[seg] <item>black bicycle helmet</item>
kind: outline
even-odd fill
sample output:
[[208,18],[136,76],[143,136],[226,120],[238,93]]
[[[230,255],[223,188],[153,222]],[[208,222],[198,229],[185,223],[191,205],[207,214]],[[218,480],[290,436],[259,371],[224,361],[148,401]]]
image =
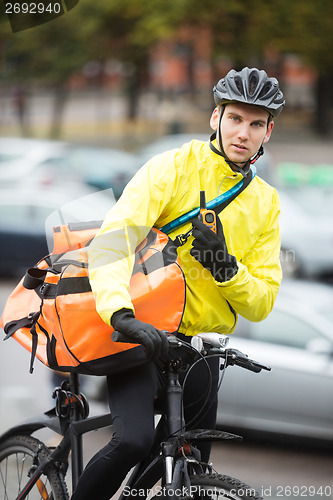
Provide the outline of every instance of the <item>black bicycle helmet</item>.
[[269,114],[268,124],[270,120],[280,114],[285,104],[284,97],[276,78],[269,78],[265,71],[246,67],[239,72],[232,70],[214,86],[213,91],[216,106],[222,105],[223,108],[219,120],[218,131],[220,150],[215,147],[212,142],[216,137],[216,133],[212,134],[210,141],[210,148],[217,154],[222,156],[225,160],[234,170],[238,171],[245,177],[249,172],[250,168],[264,152],[263,144],[257,153],[242,168],[227,157],[223,148],[221,133],[221,121],[225,105],[235,102],[249,104],[258,106],[266,110]]
[[255,68],[250,68],[246,67],[238,72],[234,70],[229,71],[227,75],[219,81],[213,90],[215,102],[216,106],[233,102],[245,103],[259,106],[267,111],[274,117],[278,116],[282,110],[285,104],[284,96],[279,87],[279,84],[276,78],[269,78],[264,70],[259,70]]

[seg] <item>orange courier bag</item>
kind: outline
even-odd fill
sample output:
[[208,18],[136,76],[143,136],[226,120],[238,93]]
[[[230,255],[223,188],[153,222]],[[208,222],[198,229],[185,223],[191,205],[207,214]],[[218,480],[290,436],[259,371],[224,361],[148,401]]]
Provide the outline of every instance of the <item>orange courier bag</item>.
[[[80,224],[76,223],[53,228],[54,250],[34,267],[29,269],[8,299],[1,318],[0,325],[6,334],[5,339],[13,338],[31,353],[30,373],[32,373],[35,356],[47,366],[58,371],[95,375],[104,375],[118,373],[147,362],[142,345],[113,342],[110,337],[113,329],[104,322],[96,311],[95,299],[90,286],[88,272],[87,247],[99,228],[97,223]],[[178,330],[183,315],[185,304],[185,278],[177,257],[177,245],[165,233],[153,228],[136,251],[134,268],[130,283],[130,292],[136,318],[153,324],[156,328],[174,333]]]

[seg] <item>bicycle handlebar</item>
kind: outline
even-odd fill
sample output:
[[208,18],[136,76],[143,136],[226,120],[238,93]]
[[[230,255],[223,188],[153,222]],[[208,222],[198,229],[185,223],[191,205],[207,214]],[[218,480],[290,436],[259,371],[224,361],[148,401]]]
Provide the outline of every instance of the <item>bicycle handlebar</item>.
[[250,359],[247,355],[236,349],[226,349],[226,353],[227,355],[226,359],[227,361],[227,365],[236,365],[243,368],[253,372],[258,373],[262,370],[270,371],[271,367],[262,364],[254,360]]
[[[224,359],[227,367],[235,365],[253,372],[258,373],[262,370],[270,371],[271,368],[247,357],[247,355],[236,349],[230,348],[225,348],[229,338],[215,332],[209,332],[207,333],[200,333],[196,336],[192,338],[197,340],[191,342],[193,348],[205,355],[213,354],[214,355],[218,355]],[[120,332],[114,331],[111,336],[111,339],[116,342],[133,343],[137,343]],[[168,334],[168,340],[170,347],[178,347],[181,345],[189,346],[173,335]]]

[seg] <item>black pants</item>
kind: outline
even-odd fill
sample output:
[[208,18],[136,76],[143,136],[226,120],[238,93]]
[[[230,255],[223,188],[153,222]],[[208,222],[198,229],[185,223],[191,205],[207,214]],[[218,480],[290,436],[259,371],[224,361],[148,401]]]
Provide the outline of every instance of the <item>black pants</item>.
[[[107,377],[110,410],[113,420],[113,436],[110,442],[92,458],[86,467],[71,500],[109,500],[117,491],[130,469],[148,455],[154,436],[154,401],[160,381],[156,367],[153,363],[149,363],[119,375]],[[184,395],[185,421],[190,422],[198,416],[202,409],[204,399],[209,381],[208,371],[205,363],[200,362],[191,372],[186,383]],[[217,390],[219,370],[219,358],[214,358],[209,361],[212,377],[212,388],[210,398],[210,406],[208,412],[202,413],[198,421],[194,421],[190,428],[215,428],[217,404]],[[202,460],[208,462],[210,453],[210,443],[203,443],[201,447]]]

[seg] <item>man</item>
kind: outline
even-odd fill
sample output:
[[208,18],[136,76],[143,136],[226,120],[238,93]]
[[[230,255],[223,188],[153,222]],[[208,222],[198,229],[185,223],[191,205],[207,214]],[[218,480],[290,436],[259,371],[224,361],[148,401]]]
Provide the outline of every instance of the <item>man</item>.
[[[281,112],[285,103],[277,81],[261,70],[245,68],[239,72],[232,70],[214,88],[215,107],[209,124],[216,133],[208,143],[194,140],[181,148],[158,155],[145,164],[128,185],[116,205],[107,215],[101,230],[89,249],[89,268],[91,285],[96,298],[97,310],[105,322],[131,339],[145,347],[148,359],[165,355],[167,350],[165,333],[137,319],[129,293],[129,284],[134,262],[134,249],[144,239],[151,227],[161,228],[174,219],[198,206],[200,191],[204,190],[208,201],[231,188],[249,173],[250,166],[263,152],[263,145],[269,140],[274,124],[273,118]],[[199,332],[212,331],[229,334],[235,329],[238,313],[252,321],[259,321],[265,318],[272,309],[281,282],[279,225],[279,200],[275,190],[256,176],[244,191],[222,211],[217,219],[217,235],[197,219],[171,232],[171,238],[193,229],[192,235],[178,252],[186,280],[186,305],[178,335],[187,340]],[[93,458],[85,469],[72,500],[107,500],[115,493],[129,469],[147,454],[153,439],[153,404],[157,383],[156,367],[152,361],[121,375],[108,377],[109,401],[115,432],[110,443]],[[204,393],[208,378],[199,367],[193,373],[185,392],[185,418],[188,423],[199,412],[198,395]],[[210,365],[213,379],[210,408],[195,426],[213,428],[215,424],[219,365],[215,358]],[[208,461],[210,448],[202,446],[202,460]],[[191,401],[198,401],[194,405],[186,406]]]

